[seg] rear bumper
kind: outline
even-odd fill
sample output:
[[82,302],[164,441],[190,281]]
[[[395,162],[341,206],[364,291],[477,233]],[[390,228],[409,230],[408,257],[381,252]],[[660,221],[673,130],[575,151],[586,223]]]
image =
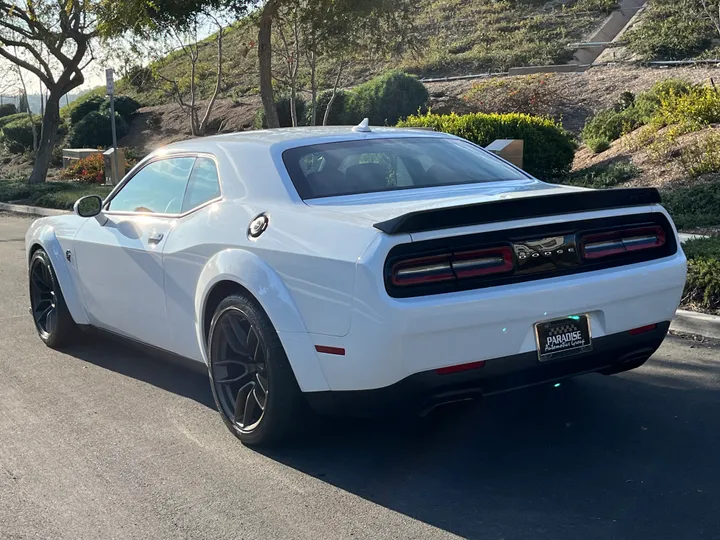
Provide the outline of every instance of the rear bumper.
[[417,373],[389,386],[369,390],[312,392],[304,394],[313,408],[319,412],[327,414],[340,413],[344,415],[367,416],[386,414],[389,410],[401,413],[423,412],[443,403],[486,396],[563,379],[586,373],[599,372],[606,374],[616,373],[639,367],[654,353],[661,344],[669,328],[670,321],[659,323],[654,330],[636,335],[624,332],[594,339],[592,352],[556,361],[540,362],[535,351],[494,359],[479,368],[452,374],[439,374],[434,370]]

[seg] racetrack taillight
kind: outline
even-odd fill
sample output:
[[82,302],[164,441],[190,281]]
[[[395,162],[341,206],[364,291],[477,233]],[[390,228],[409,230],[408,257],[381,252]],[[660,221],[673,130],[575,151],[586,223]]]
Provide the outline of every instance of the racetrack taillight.
[[512,272],[514,268],[513,253],[509,245],[500,247],[407,259],[394,263],[391,272],[391,283],[396,286],[407,286],[465,279]]
[[584,259],[597,259],[614,255],[656,248],[664,246],[666,242],[666,235],[664,229],[660,226],[649,226],[592,234],[582,237],[581,242],[581,252]]

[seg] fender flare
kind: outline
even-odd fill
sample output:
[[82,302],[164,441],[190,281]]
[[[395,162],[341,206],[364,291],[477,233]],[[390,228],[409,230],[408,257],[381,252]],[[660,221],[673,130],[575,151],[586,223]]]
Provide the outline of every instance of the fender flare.
[[89,322],[84,305],[80,298],[79,289],[80,283],[76,268],[67,262],[62,246],[55,233],[54,227],[45,223],[37,228],[31,227],[27,234],[26,240],[27,256],[29,265],[31,248],[35,245],[39,245],[49,256],[66,305],[74,322],[79,325],[87,325]]
[[277,273],[263,260],[257,255],[244,249],[232,248],[217,253],[207,261],[200,274],[195,293],[195,316],[197,337],[203,359],[208,365],[207,346],[203,322],[207,300],[215,285],[224,281],[234,282],[246,289],[257,301],[265,311],[278,334],[301,390],[305,392],[330,390],[323,373],[314,347],[299,311],[286,285]]

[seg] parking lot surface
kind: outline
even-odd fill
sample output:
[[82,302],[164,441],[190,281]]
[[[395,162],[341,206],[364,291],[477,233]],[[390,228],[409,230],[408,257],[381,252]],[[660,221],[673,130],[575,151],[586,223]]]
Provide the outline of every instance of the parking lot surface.
[[335,538],[621,539],[720,539],[720,347],[671,336],[644,368],[617,376],[588,375],[563,384],[489,398],[475,406],[447,407],[419,421],[319,420],[307,435],[279,450],[259,452],[242,446],[225,428],[215,410],[205,374],[150,357],[122,344],[94,337],[62,353],[47,349],[37,337],[29,315],[23,238],[31,219],[0,214],[0,539]]

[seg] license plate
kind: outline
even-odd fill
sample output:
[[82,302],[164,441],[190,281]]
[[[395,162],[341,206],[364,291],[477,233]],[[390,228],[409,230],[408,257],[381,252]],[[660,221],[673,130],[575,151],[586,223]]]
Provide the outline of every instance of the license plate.
[[584,353],[592,350],[592,342],[589,319],[587,315],[578,315],[564,318],[536,323],[535,330],[539,361],[548,361]]

